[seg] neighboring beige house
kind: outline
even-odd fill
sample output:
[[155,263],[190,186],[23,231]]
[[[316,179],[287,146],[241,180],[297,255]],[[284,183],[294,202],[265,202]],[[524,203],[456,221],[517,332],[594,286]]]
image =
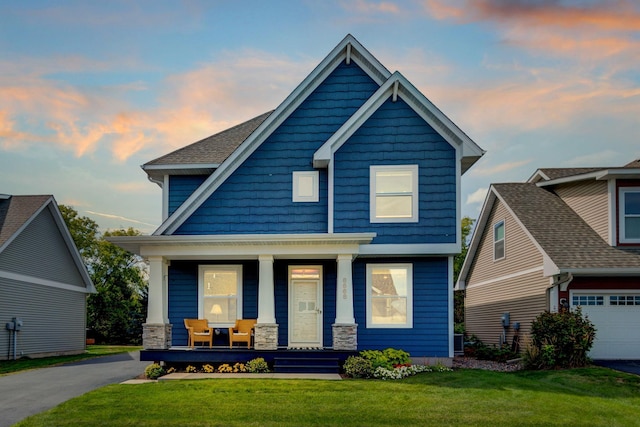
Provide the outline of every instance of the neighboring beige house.
[[[572,309],[579,306],[597,328],[596,339],[589,356],[598,359],[640,359],[640,160],[621,167],[540,169],[525,183],[508,183],[491,185],[475,229],[456,289],[465,290],[465,321],[468,334],[474,334],[487,344],[510,343],[514,334],[514,323],[520,323],[520,336],[528,337],[532,320],[544,310],[556,311],[563,305]],[[508,326],[503,328],[502,316],[509,312]]]

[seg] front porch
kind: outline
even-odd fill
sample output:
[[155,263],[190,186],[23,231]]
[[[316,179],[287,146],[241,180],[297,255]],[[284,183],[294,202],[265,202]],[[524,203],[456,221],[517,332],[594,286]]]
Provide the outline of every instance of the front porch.
[[162,361],[171,365],[207,364],[236,363],[244,363],[261,356],[273,369],[277,373],[303,372],[308,373],[339,373],[342,365],[349,356],[356,355],[357,351],[350,351],[327,349],[298,349],[280,348],[276,350],[260,350],[241,348],[215,347],[211,349],[207,347],[199,347],[193,348],[180,346],[167,349],[146,349],[140,351],[140,360],[154,362]]

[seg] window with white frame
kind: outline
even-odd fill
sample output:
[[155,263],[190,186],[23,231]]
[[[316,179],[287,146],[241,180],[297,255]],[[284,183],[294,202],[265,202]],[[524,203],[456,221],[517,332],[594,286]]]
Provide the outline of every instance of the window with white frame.
[[505,221],[500,221],[494,225],[494,232],[493,236],[494,248],[494,261],[499,260],[505,258]]
[[319,202],[319,171],[294,171],[292,175],[292,185],[293,189],[292,194],[292,202]]
[[413,323],[412,302],[413,279],[412,264],[368,264],[366,270],[367,294],[367,328],[411,328]]
[[619,239],[619,243],[640,243],[640,187],[622,187],[619,191],[619,228],[620,232]]
[[242,317],[242,265],[202,265],[199,269],[199,318],[205,318],[210,323],[221,326],[232,326],[235,322],[235,320]]
[[418,165],[399,165],[370,166],[370,219],[371,223],[382,222],[418,222],[418,175]]

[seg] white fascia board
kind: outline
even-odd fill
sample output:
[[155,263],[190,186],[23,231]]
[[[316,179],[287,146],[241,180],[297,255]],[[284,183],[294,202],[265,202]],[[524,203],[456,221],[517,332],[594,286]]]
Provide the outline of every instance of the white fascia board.
[[594,276],[605,277],[634,276],[640,276],[640,267],[636,268],[586,268],[582,269],[578,268],[564,268],[560,269],[560,273],[569,273],[575,277],[580,276]]
[[460,253],[460,246],[455,243],[442,243],[438,244],[369,244],[361,245],[359,253],[360,255],[383,256],[387,257],[404,256],[410,255],[415,256],[448,256]]
[[526,182],[529,183],[537,183],[541,181],[542,180],[549,181],[550,179],[545,173],[538,169]]
[[[200,207],[203,202],[263,143],[274,130],[278,128],[301,103],[345,60],[347,45],[351,45],[351,59],[363,66],[363,70],[376,81],[380,81],[382,76],[388,76],[389,72],[351,35],[347,35],[278,107],[215,171],[154,233],[154,235],[170,234],[176,231],[183,222]],[[362,56],[363,60],[358,59],[358,54]]]
[[534,183],[539,187],[543,187],[556,185],[575,182],[581,181],[589,179],[598,179],[602,171],[595,171],[592,172],[560,178],[552,180],[538,182]]
[[333,155],[378,108],[391,97],[396,89],[398,94],[416,113],[439,133],[453,148],[462,150],[462,157],[481,157],[485,152],[474,142],[431,102],[400,73],[396,71],[389,78],[337,132],[314,153],[314,167],[326,167],[331,160]]
[[[320,247],[330,248],[348,247],[357,249],[361,244],[370,243],[377,233],[345,233],[327,234],[271,234],[249,235],[176,235],[148,236],[111,236],[107,240],[129,251],[145,256],[157,255],[161,256],[173,253],[179,253],[183,254],[192,252],[196,255],[208,250],[217,253],[223,253],[233,248],[236,254],[267,254],[271,251],[277,250],[282,252],[278,247],[296,248],[296,251],[302,251],[310,247],[312,252]],[[351,248],[347,253],[354,253]],[[185,252],[184,248],[188,248]]]
[[60,282],[55,281],[32,276],[30,276],[13,272],[5,271],[0,270],[0,278],[33,284],[67,290],[70,291],[87,294],[97,292],[92,288],[82,287]]
[[599,172],[596,178],[598,180],[620,179],[635,178],[640,177],[640,168],[617,168],[615,169],[607,169]]
[[148,165],[142,165],[141,168],[145,171],[154,171],[177,170],[205,169],[216,169],[221,165],[216,163],[204,164],[170,164]]
[[77,268],[85,284],[88,293],[95,293],[97,292],[87,270],[87,269],[67,226],[54,198],[52,197],[46,204],[49,208],[51,213],[72,257]]

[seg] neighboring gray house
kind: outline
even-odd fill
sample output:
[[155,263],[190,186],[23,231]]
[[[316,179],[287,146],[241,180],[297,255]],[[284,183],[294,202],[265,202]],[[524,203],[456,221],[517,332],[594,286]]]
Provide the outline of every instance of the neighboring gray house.
[[[24,196],[0,195],[0,361],[21,356],[36,357],[80,353],[85,350],[86,308],[86,295],[96,291],[52,195]],[[9,327],[15,317],[23,321],[20,330],[14,333]]]

